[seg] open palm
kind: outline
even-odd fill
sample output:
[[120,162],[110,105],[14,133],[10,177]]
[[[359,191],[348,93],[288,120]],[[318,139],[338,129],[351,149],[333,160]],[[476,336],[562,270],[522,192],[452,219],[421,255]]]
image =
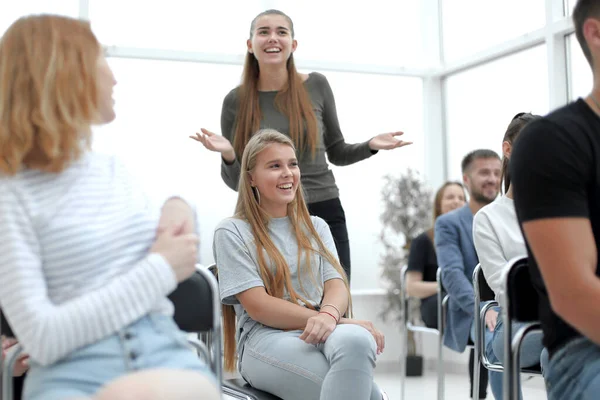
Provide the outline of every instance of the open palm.
[[233,151],[233,147],[228,139],[220,135],[214,133],[202,128],[201,131],[203,133],[197,133],[193,136],[189,136],[190,138],[199,142],[203,144],[205,148],[211,151],[222,153]]
[[397,139],[397,136],[402,136],[405,132],[398,132],[386,133],[380,134],[372,138],[369,142],[369,147],[373,150],[389,150],[405,146],[412,144],[412,142]]

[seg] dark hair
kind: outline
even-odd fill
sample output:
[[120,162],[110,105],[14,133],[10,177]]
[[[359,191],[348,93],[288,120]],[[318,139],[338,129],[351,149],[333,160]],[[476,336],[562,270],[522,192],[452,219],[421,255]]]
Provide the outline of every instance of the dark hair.
[[585,56],[591,66],[593,67],[593,58],[589,47],[585,39],[583,31],[583,26],[587,19],[592,18],[600,18],[600,1],[596,0],[579,0],[576,5],[573,12],[573,16],[572,16],[575,28],[575,34]]
[[[512,145],[524,127],[531,122],[538,119],[541,119],[541,116],[522,112],[514,116],[508,126],[502,141],[507,142]],[[502,171],[501,180],[504,180],[504,192],[506,193],[510,186],[509,159],[503,155],[502,162]]]
[[[440,215],[442,215],[441,204],[445,190],[448,186],[456,185],[462,189],[466,200],[466,193],[464,187],[462,183],[458,181],[446,181],[437,191],[434,197],[433,208],[433,222],[435,226],[435,222]],[[434,229],[432,228],[427,231],[428,235],[433,242],[434,240]]]
[[478,159],[484,159],[495,158],[500,160],[499,155],[495,152],[491,150],[487,149],[479,149],[472,151],[466,155],[463,159],[461,163],[461,168],[462,174],[466,174],[469,169],[474,161]]

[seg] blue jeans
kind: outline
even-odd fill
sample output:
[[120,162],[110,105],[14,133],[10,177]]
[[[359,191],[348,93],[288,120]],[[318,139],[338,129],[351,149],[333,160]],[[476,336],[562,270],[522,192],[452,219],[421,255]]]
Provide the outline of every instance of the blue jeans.
[[370,332],[358,325],[338,325],[325,342],[317,345],[308,344],[298,338],[303,331],[284,331],[262,326],[252,333],[241,350],[239,365],[241,374],[246,381],[255,388],[268,392],[287,400],[344,400],[348,399],[381,400],[381,391],[373,381],[376,352],[376,343]]
[[545,378],[547,391],[549,400],[594,400],[599,398],[600,390],[600,347],[586,338],[581,337],[571,341],[564,345],[554,353],[545,370]]
[[[520,365],[522,368],[535,366],[541,363],[540,359],[543,349],[541,332],[534,332],[528,334],[525,338],[521,346],[520,359]],[[496,326],[492,335],[493,337],[491,342],[486,342],[486,353],[490,362],[503,364],[504,348],[504,325],[500,308],[495,308],[499,312]],[[517,330],[521,328],[524,324],[517,323],[513,323],[512,328],[513,337]],[[522,399],[522,393],[519,389],[519,398]]]
[[42,366],[32,361],[25,381],[24,400],[62,400],[72,398],[91,396],[103,385],[128,373],[145,369],[160,368],[185,369],[200,372],[211,378],[216,384],[216,380],[208,368],[188,346],[186,336],[176,325],[172,317],[154,314],[144,317],[118,332],[97,342],[77,350],[52,365]]
[[[489,380],[493,395],[496,400],[503,400],[503,383],[502,372],[492,371],[488,371]],[[490,346],[493,339],[493,332],[489,331],[486,326],[484,338],[485,350]],[[475,331],[474,320],[471,329],[471,340],[475,343]],[[487,303],[482,302],[480,307],[482,307]],[[491,309],[497,309],[496,307]],[[474,361],[477,363],[477,360]]]

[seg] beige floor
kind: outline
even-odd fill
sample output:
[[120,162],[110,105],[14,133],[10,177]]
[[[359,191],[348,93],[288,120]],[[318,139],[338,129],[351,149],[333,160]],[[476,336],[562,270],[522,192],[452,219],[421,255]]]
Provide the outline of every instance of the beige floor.
[[[423,377],[415,378],[407,378],[405,397],[406,400],[418,400],[437,399],[437,385],[436,374],[431,371],[427,371]],[[468,400],[468,377],[466,373],[464,374],[446,374],[445,383],[445,399],[450,400]],[[376,372],[376,381],[381,388],[386,391],[391,400],[401,400],[401,389],[399,373],[392,368],[381,368],[381,372]],[[543,381],[541,377],[533,377],[522,382],[524,400],[542,400],[546,399],[546,394]],[[488,399],[493,400],[493,396],[489,387],[488,390]],[[224,396],[225,400],[231,399],[228,396]]]

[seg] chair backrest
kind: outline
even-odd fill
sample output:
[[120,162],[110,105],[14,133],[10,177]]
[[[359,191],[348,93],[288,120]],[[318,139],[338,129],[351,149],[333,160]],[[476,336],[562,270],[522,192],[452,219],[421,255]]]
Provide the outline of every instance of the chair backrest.
[[15,336],[10,326],[3,313],[0,310],[0,334],[5,336],[8,337],[13,337]]
[[532,283],[528,267],[528,259],[525,257],[512,259],[508,262],[504,273],[505,293],[505,305],[509,310],[510,315],[513,320],[524,322],[539,321],[539,311],[538,307],[539,301],[539,295]]
[[182,331],[197,333],[210,331],[220,327],[220,301],[217,283],[215,278],[207,268],[203,267],[198,267],[196,272],[188,279],[180,283],[176,289],[169,295],[169,299],[173,302],[175,308],[174,319],[177,324]]
[[475,269],[473,275],[473,282],[474,288],[477,288],[479,292],[479,301],[491,301],[495,299],[495,294],[492,289],[488,285],[484,275],[483,270],[480,264],[478,264]]

